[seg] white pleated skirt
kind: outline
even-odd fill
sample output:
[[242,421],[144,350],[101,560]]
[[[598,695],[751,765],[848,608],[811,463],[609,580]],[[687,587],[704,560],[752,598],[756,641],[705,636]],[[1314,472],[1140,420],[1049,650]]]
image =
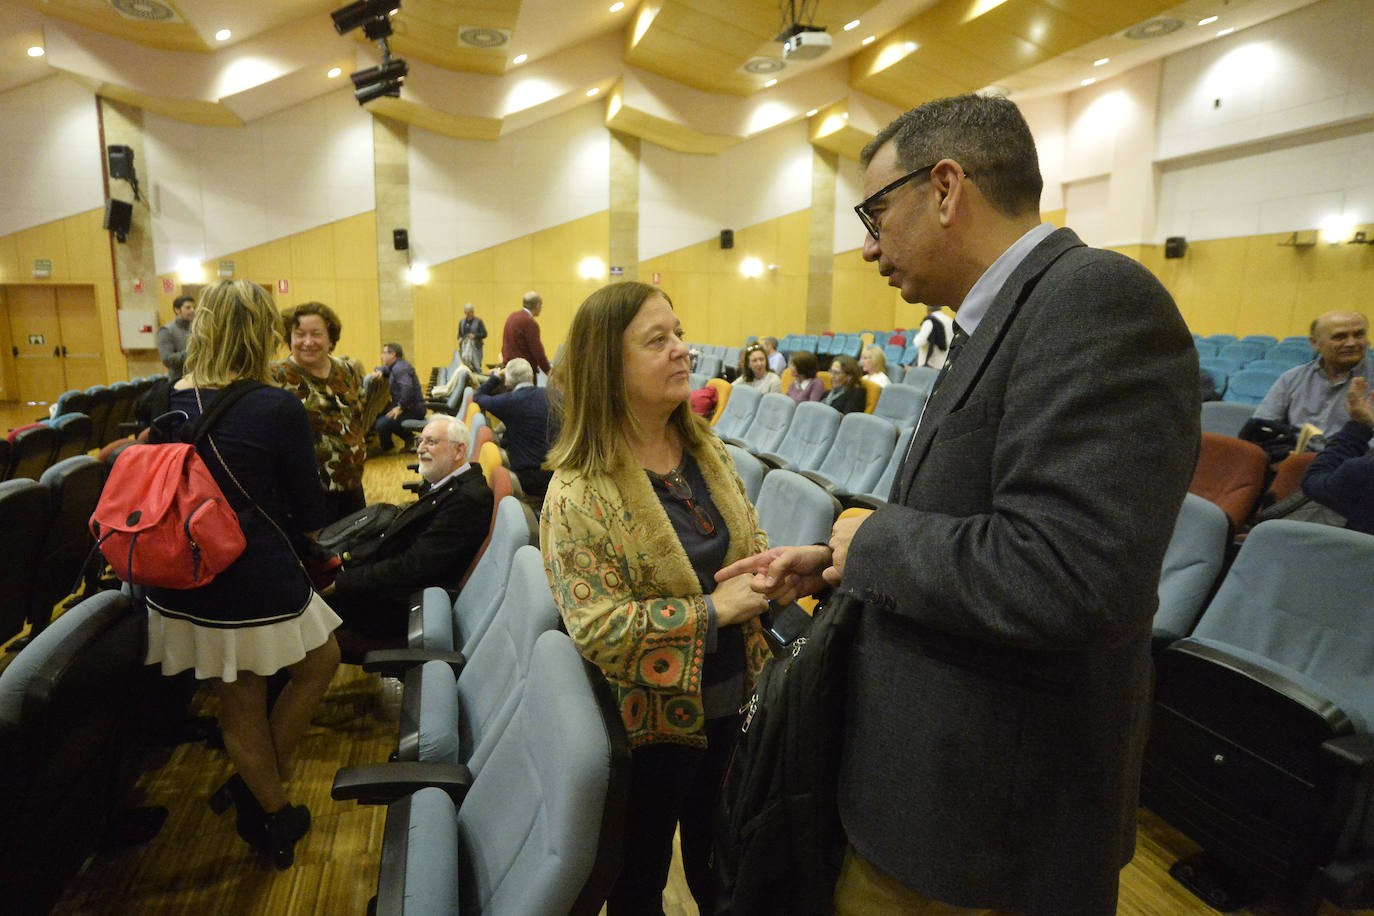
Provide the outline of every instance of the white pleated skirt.
[[226,682],[234,682],[241,670],[267,676],[301,660],[310,651],[324,644],[342,621],[319,594],[313,591],[304,611],[296,618],[269,624],[236,628],[220,628],[198,625],[185,620],[165,617],[151,608],[148,612],[148,664],[160,664],[163,675],[173,675],[194,667],[196,679],[218,678]]

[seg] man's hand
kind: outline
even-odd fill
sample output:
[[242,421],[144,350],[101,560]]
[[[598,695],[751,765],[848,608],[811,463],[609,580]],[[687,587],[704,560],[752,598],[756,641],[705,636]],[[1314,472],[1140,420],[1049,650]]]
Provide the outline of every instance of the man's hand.
[[833,526],[829,543],[832,553],[830,565],[822,574],[825,581],[832,586],[838,586],[842,578],[848,551],[854,536],[860,526],[869,516],[864,516],[842,519]]
[[1363,377],[1356,377],[1351,379],[1346,397],[1348,412],[1350,418],[1368,427],[1374,428],[1374,396],[1370,396],[1367,380]]
[[810,546],[773,548],[735,562],[717,572],[715,578],[717,582],[723,582],[742,574],[753,574],[752,589],[774,602],[784,605],[791,604],[799,597],[815,593],[827,586],[821,575],[831,562],[830,549],[824,546]]
[[394,407],[387,412],[387,416],[394,419],[400,417],[402,413],[401,407]]

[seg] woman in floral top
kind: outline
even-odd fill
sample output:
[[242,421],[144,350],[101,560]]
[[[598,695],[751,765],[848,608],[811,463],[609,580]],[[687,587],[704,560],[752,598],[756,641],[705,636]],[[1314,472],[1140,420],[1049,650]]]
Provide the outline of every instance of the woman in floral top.
[[270,366],[270,378],[273,384],[293,392],[302,400],[310,420],[315,442],[315,452],[321,480],[326,490],[326,524],[364,507],[366,503],[362,482],[366,448],[366,432],[362,419],[362,375],[350,361],[331,355],[341,335],[341,323],[331,307],[318,302],[307,302],[283,314],[284,332],[290,343],[291,356]]

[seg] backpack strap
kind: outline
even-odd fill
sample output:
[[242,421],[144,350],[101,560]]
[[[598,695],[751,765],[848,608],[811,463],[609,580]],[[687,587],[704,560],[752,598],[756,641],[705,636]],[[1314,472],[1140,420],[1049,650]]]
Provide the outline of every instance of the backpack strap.
[[267,387],[264,383],[249,379],[240,379],[223,388],[208,410],[203,412],[199,419],[186,434],[185,441],[194,445],[207,435],[212,427],[229,408],[239,399],[257,389]]

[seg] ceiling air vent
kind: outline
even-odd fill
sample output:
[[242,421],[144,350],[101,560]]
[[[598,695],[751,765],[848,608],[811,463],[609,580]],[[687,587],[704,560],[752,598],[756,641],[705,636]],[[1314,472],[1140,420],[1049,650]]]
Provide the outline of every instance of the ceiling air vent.
[[127,18],[145,22],[181,22],[181,19],[171,7],[156,0],[110,0],[110,5],[119,13]]
[[508,43],[512,36],[512,31],[487,27],[459,26],[458,31],[459,45],[480,49],[491,49],[498,48]]
[[1133,26],[1121,34],[1124,38],[1135,40],[1145,40],[1157,38],[1176,32],[1184,26],[1184,21],[1176,18],[1158,18]]
[[745,72],[756,75],[776,74],[784,69],[786,65],[783,60],[775,58],[758,57],[748,60],[740,69]]

